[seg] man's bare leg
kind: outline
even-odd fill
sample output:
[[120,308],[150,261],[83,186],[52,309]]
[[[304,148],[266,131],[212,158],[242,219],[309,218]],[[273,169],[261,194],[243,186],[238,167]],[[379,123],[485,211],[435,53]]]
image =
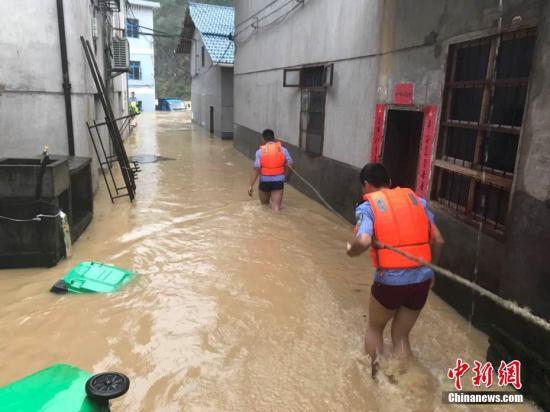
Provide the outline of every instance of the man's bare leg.
[[409,339],[409,335],[419,316],[420,310],[414,310],[404,307],[400,307],[397,311],[392,323],[391,332],[393,347],[393,352],[396,357],[406,360],[410,358],[412,355]]
[[369,305],[369,312],[368,325],[365,340],[365,347],[366,353],[371,357],[372,375],[373,379],[375,378],[378,370],[378,355],[383,352],[383,332],[387,323],[395,314],[397,310],[389,310],[377,301],[375,297],[371,295]]
[[278,212],[281,210],[282,203],[284,190],[275,190],[271,191],[271,207],[273,211]]
[[259,198],[262,205],[268,205],[270,201],[270,192],[266,192],[261,190],[258,191],[259,195]]

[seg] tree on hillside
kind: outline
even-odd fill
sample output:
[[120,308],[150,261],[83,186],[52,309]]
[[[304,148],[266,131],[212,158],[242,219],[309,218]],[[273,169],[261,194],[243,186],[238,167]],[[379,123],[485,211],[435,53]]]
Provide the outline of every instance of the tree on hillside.
[[[156,89],[157,97],[177,97],[186,99],[190,99],[190,85],[191,79],[189,71],[189,55],[174,54],[179,42],[179,37],[185,15],[187,6],[187,0],[159,0],[161,7],[154,12],[154,29],[159,33],[167,33],[173,35],[173,37],[155,37],[155,67]],[[233,0],[200,0],[201,3],[233,6]]]

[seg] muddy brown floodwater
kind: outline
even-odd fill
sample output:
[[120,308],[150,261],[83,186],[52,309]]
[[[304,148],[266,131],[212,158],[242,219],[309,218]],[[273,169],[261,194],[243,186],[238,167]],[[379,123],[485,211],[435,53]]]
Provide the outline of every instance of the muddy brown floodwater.
[[[454,389],[445,374],[459,356],[469,361],[485,359],[488,337],[472,328],[433,293],[411,337],[419,364],[400,377],[397,384],[372,382],[362,346],[372,273],[368,257],[350,260],[344,253],[351,229],[334,219],[323,207],[291,188],[285,194],[285,210],[278,216],[247,197],[246,189],[252,162],[233,149],[232,142],[212,138],[202,129],[191,126],[187,113],[140,115],[138,127],[126,143],[129,153],[137,155],[159,155],[172,159],[143,164],[139,178],[137,198],[132,204],[124,197],[111,206],[102,179],[95,200],[95,214],[92,224],[74,246],[72,258],[50,269],[0,270],[0,386],[60,361],[94,372],[118,369],[131,377],[131,390],[113,404],[113,411],[176,411],[185,410],[238,411],[275,411],[332,410],[336,411],[475,410],[496,408],[452,406],[441,404],[442,391]],[[53,295],[47,290],[72,265],[84,260],[96,260],[131,269],[139,274],[136,280],[119,293],[105,295]],[[500,406],[499,410],[534,410],[531,404]],[[465,379],[465,388],[471,388],[471,377]]]

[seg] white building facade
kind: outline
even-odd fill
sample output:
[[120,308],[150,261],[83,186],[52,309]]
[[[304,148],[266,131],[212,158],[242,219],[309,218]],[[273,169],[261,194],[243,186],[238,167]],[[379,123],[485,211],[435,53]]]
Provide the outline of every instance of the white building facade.
[[197,123],[222,139],[231,139],[233,135],[233,81],[234,43],[231,36],[234,30],[234,7],[221,6],[189,1],[181,34],[181,40],[176,52],[189,55],[191,78],[192,76],[191,93],[193,122]]
[[130,46],[130,69],[128,77],[128,82],[130,98],[135,98],[142,111],[155,111],[155,88],[154,61],[154,37],[145,33],[152,33],[154,22],[153,15],[154,9],[159,8],[159,3],[145,0],[129,0],[130,7],[126,21],[126,33]]
[[[120,117],[128,114],[127,74],[119,74],[114,77],[112,56],[108,53],[114,40],[119,39],[123,31],[126,10],[124,2],[92,0],[38,2],[33,0],[2,0],[0,4],[0,111],[0,157],[33,157],[40,154],[47,144],[50,154],[63,155],[73,155],[92,158],[94,187],[97,187],[97,173],[98,167],[86,123],[103,122],[105,118],[79,36],[90,42],[99,68],[105,82],[108,95],[115,117]],[[71,107],[67,108],[65,99],[59,19],[60,13],[63,17],[68,67],[66,85],[70,95]],[[106,128],[102,127],[101,131],[106,149],[110,150]],[[58,9],[61,4],[62,12]]]

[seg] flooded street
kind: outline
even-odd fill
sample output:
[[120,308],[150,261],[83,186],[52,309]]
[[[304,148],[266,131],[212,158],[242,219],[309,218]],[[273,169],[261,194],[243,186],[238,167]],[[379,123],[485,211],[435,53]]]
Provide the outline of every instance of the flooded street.
[[[412,336],[412,344],[419,363],[393,384],[384,379],[375,385],[362,348],[372,273],[368,255],[349,260],[344,247],[351,234],[351,228],[342,224],[321,206],[290,187],[285,193],[284,211],[276,216],[245,193],[252,162],[236,151],[231,141],[221,141],[189,122],[188,114],[143,114],[126,145],[131,155],[160,155],[164,159],[142,164],[134,204],[124,197],[112,206],[102,180],[95,198],[93,222],[73,248],[73,257],[50,269],[0,270],[0,386],[57,362],[69,363],[93,372],[116,369],[131,377],[130,392],[113,403],[113,411],[178,411],[182,410],[297,411],[307,410],[364,411],[496,410],[489,406],[453,406],[441,404],[442,391],[453,390],[453,383],[446,378],[447,369],[455,365],[457,356],[470,361],[486,359],[487,339],[432,293]],[[119,293],[104,295],[52,295],[48,288],[72,266],[85,259],[109,263],[137,272],[139,276]],[[499,410],[535,410],[530,404],[497,406]],[[470,374],[464,377],[465,388],[471,388]]]

